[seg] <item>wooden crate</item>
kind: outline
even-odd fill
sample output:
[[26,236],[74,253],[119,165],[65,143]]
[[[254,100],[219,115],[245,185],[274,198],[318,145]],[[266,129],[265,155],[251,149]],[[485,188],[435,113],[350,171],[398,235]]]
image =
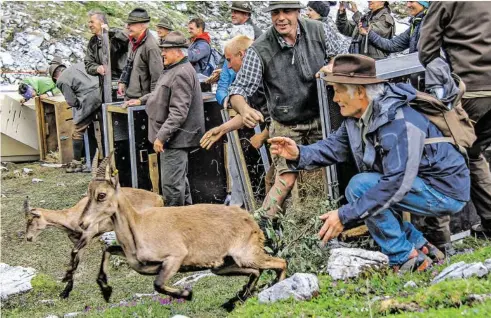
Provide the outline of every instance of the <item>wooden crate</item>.
[[38,133],[39,148],[40,160],[45,160],[50,151],[58,151],[59,155],[59,163],[65,164],[71,162],[73,158],[72,135],[74,128],[72,111],[61,94],[56,96],[42,99],[38,97],[35,98],[36,114],[36,118]]

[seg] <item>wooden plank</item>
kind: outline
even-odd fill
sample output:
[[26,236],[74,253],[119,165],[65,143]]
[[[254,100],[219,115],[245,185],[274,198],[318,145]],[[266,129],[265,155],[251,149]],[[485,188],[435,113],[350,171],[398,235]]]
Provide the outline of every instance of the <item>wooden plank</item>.
[[73,120],[68,120],[72,118],[72,110],[68,106],[65,100],[62,102],[58,102],[54,105],[55,109],[56,125],[57,138],[58,142],[58,147],[60,163],[66,164],[73,160],[73,147],[72,136],[74,128]]
[[[233,130],[232,135],[235,140],[237,145],[239,145],[238,149],[238,153],[240,160],[240,164],[242,168],[245,173],[245,180],[244,188],[243,190],[248,192],[249,193],[251,198],[255,198],[254,197],[254,193],[253,190],[252,185],[248,171],[246,162],[242,147],[240,147],[241,143],[240,144],[240,139],[238,133],[238,131],[234,131]],[[257,208],[255,200],[253,199],[252,202],[253,211],[255,211]]]
[[112,112],[109,111],[109,107],[108,106],[107,116],[107,120],[108,132],[107,130],[108,135],[107,139],[109,142],[109,153],[111,153],[114,149],[114,133],[112,116]]
[[119,106],[108,105],[107,108],[108,113],[113,112],[125,114],[128,114],[128,112],[127,108],[123,108]]
[[156,193],[160,193],[159,188],[159,175],[158,158],[158,154],[154,153],[155,154],[149,154],[148,156],[149,172],[150,179],[152,186],[152,191]]
[[223,144],[224,151],[224,155],[225,169],[227,180],[227,193],[230,193],[232,190],[232,183],[229,168],[228,161],[229,163],[229,156],[232,154],[229,154],[228,148],[228,144],[226,143]]
[[344,240],[361,236],[366,235],[369,233],[368,228],[366,225],[362,225],[352,229],[347,230],[341,233],[341,240],[345,241]]
[[35,98],[36,121],[37,125],[38,137],[39,150],[40,160],[44,160],[46,158],[47,150],[45,129],[46,125],[44,118],[44,110],[42,106],[42,104],[39,97]]

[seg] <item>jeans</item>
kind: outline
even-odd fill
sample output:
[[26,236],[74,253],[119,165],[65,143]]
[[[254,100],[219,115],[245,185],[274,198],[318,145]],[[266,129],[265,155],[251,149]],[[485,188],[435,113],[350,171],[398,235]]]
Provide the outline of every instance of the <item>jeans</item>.
[[[408,211],[415,214],[425,216],[440,217],[446,215],[456,214],[465,206],[466,202],[459,201],[451,198],[437,191],[427,184],[417,176],[411,189],[402,200],[389,209],[382,211],[376,215],[368,217],[365,221],[370,233],[373,238],[381,248],[381,251],[389,257],[389,265],[395,265],[402,264],[408,260],[409,256],[413,249],[419,249],[428,242],[421,233],[409,222],[403,222],[401,216],[395,211]],[[351,179],[346,190],[346,198],[350,203],[355,201],[360,197],[369,189],[376,185],[383,176],[379,173],[360,173]]]

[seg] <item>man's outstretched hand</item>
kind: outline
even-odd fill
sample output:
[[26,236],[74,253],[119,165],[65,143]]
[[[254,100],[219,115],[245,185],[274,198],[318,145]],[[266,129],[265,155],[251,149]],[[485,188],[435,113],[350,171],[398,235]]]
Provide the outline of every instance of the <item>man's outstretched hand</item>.
[[225,133],[225,131],[219,126],[213,128],[205,133],[203,137],[201,138],[200,142],[200,146],[205,149],[208,150],[215,144],[215,142],[219,140]]
[[330,240],[337,237],[343,231],[344,227],[340,220],[338,210],[334,210],[320,216],[319,218],[325,221],[319,232],[319,237],[322,241],[323,246]]
[[284,158],[288,160],[297,160],[299,156],[299,149],[294,140],[286,137],[275,137],[268,140],[271,145],[270,150],[272,154],[277,155]]

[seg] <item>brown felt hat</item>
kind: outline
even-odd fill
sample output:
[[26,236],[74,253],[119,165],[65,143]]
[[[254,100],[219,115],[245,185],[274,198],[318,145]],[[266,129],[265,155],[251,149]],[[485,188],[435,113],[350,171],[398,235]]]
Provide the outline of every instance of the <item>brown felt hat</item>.
[[180,32],[178,31],[172,31],[165,37],[163,42],[158,46],[161,48],[187,48],[189,47],[189,43],[185,36]]
[[300,1],[269,1],[268,7],[263,10],[263,12],[268,12],[279,9],[304,9],[305,7],[306,6],[302,5]]
[[350,84],[360,85],[382,83],[387,81],[376,77],[376,71],[375,60],[366,56],[358,54],[345,54],[343,55],[339,55],[334,58],[332,72],[327,74],[322,79],[329,83]]

